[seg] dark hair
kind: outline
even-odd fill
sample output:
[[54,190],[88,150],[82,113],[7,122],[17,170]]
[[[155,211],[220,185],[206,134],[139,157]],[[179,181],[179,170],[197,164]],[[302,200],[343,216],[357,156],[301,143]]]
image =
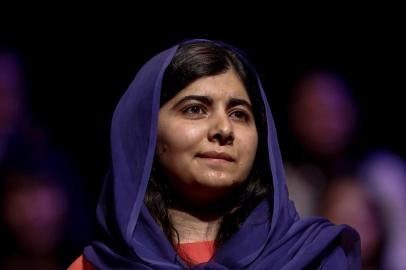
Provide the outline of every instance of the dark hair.
[[[233,194],[232,198],[226,198],[227,202],[221,204],[229,206],[223,217],[215,242],[216,247],[220,246],[230,238],[238,229],[257,204],[271,192],[270,170],[268,160],[266,143],[267,139],[265,114],[257,80],[255,73],[246,66],[237,56],[234,52],[222,45],[208,42],[197,42],[183,45],[179,47],[172,61],[167,68],[164,75],[161,94],[161,106],[173,97],[178,92],[199,78],[221,74],[233,68],[244,84],[253,105],[253,111],[258,133],[258,145],[256,157],[251,171],[247,179]],[[179,236],[172,224],[168,214],[168,207],[173,201],[173,193],[169,184],[161,174],[158,163],[155,159],[145,198],[145,204],[153,216],[162,227],[170,242],[176,234],[179,243]]]

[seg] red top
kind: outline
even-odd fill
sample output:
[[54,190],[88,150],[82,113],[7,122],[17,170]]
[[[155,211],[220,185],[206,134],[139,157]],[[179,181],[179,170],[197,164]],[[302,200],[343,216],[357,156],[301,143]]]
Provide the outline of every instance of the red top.
[[214,240],[210,240],[212,241],[207,241],[188,243],[183,243],[179,244],[178,252],[179,256],[191,265],[194,265],[207,262],[211,259],[214,254],[215,251]]
[[[179,244],[178,252],[179,256],[183,259],[190,265],[194,265],[202,263],[207,262],[211,259],[214,254],[215,250],[214,244],[214,240],[210,241],[206,241],[189,243],[183,243]],[[85,259],[83,255],[81,255],[73,262],[67,270],[96,270],[93,265],[92,265]]]
[[96,270],[96,268],[92,265],[85,259],[83,255],[81,255],[71,264],[67,270]]

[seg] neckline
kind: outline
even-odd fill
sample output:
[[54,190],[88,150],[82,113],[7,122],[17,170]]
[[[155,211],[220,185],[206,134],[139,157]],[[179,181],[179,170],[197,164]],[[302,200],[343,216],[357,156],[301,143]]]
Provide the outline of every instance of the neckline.
[[213,256],[215,252],[215,240],[205,240],[207,241],[190,242],[184,243],[180,243],[177,250],[178,254],[189,266],[193,266],[199,264],[208,262]]

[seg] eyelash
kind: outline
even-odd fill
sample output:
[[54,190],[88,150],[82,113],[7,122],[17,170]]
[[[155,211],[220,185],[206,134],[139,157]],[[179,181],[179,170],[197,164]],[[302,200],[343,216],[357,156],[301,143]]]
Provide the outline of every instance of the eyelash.
[[[185,114],[188,114],[193,115],[197,114],[199,115],[206,112],[203,107],[203,106],[195,104],[192,105],[187,107],[183,110],[181,111]],[[197,108],[199,109],[199,113],[191,111],[191,109],[194,109],[192,108]]]
[[234,111],[229,115],[241,114],[240,116],[242,117],[237,117],[236,115],[235,119],[237,119],[239,121],[243,121],[245,122],[249,120],[249,116],[246,112],[240,110]]
[[[194,104],[192,105],[191,105],[182,110],[182,113],[192,118],[197,118],[202,115],[206,113],[207,113],[207,111],[204,106],[203,106],[199,104]],[[230,115],[234,120],[246,122],[250,119],[250,115],[244,111],[242,110],[235,110],[230,113]],[[200,111],[198,112],[193,112],[192,109],[197,109]],[[235,115],[237,114],[242,114],[239,116]]]

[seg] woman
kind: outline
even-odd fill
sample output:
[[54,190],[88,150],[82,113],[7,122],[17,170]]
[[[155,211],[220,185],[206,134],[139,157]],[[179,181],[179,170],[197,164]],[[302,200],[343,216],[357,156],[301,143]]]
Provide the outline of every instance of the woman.
[[289,200],[285,184],[283,168],[272,117],[264,92],[254,69],[242,52],[221,42],[205,40],[187,40],[157,55],[143,66],[120,101],[114,114],[111,135],[113,168],[104,186],[98,208],[98,218],[102,234],[69,269],[77,269],[173,269],[312,269],[358,269],[359,261],[358,236],[353,230],[345,226],[335,226],[321,218],[299,220],[294,207]]

